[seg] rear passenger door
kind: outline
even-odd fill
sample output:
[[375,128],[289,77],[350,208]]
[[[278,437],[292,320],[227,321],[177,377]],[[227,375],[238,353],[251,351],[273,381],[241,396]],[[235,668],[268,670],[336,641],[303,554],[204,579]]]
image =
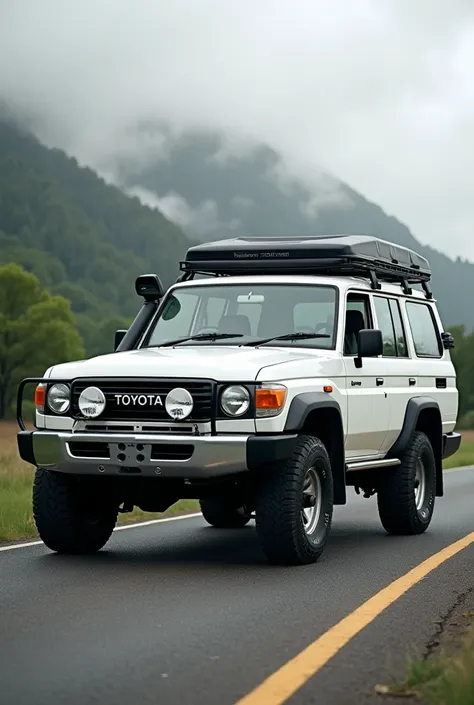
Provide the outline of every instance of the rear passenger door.
[[356,357],[353,337],[348,334],[347,317],[351,311],[358,312],[363,318],[362,327],[373,328],[374,320],[370,296],[364,293],[349,292],[347,299],[345,313],[344,360],[346,375],[347,413],[347,430],[345,442],[346,460],[376,456],[380,454],[385,443],[389,420],[389,405],[384,381],[388,373],[388,364],[384,358],[364,358],[360,369],[355,364]]
[[375,326],[381,330],[383,341],[383,358],[386,362],[386,369],[382,383],[387,396],[389,411],[387,431],[381,450],[386,453],[396,440],[403,426],[407,404],[410,398],[416,393],[417,375],[418,367],[416,362],[410,355],[405,327],[403,320],[401,304],[399,297],[378,294],[373,296],[375,315]]

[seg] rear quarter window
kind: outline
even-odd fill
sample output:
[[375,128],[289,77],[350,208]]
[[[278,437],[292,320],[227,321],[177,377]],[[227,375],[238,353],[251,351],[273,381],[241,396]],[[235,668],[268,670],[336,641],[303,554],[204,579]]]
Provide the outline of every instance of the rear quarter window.
[[430,357],[439,358],[442,354],[441,341],[431,306],[427,304],[415,302],[406,302],[406,309],[413,340],[416,354],[419,357]]

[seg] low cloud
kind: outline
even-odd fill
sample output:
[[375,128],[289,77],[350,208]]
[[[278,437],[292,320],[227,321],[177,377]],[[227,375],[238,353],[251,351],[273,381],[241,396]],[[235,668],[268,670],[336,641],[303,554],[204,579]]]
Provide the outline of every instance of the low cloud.
[[170,192],[163,196],[158,195],[150,190],[137,186],[126,189],[129,195],[138,197],[144,205],[158,209],[169,219],[181,227],[191,235],[196,237],[209,236],[218,233],[222,234],[231,231],[235,231],[241,224],[239,220],[235,219],[225,222],[219,220],[217,203],[211,199],[201,202],[198,207],[193,207],[179,194]]

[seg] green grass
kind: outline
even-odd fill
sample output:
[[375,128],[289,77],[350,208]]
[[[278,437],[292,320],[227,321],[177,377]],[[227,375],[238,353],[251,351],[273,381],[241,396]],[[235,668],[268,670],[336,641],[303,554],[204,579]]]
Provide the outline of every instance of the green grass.
[[457,453],[444,461],[443,466],[446,469],[471,465],[474,465],[474,431],[461,431],[463,437],[460,449]]
[[[21,460],[18,455],[16,440],[17,427],[15,423],[0,423],[0,542],[29,538],[37,538],[37,533],[32,514],[32,488],[34,468]],[[199,511],[198,503],[193,500],[180,500],[165,512],[160,514],[149,513],[136,509],[130,513],[119,515],[118,523],[122,524],[165,517],[182,515]]]
[[[31,513],[31,501],[32,477],[30,473],[23,473],[15,475],[5,473],[3,463],[0,472],[0,541],[36,536],[36,532]],[[3,447],[0,453],[2,462],[4,458]]]
[[[33,521],[31,509],[31,493],[34,469],[19,458],[16,443],[17,428],[15,423],[3,422],[0,426],[0,541],[6,541],[33,537],[37,536],[36,528]],[[181,500],[171,507],[164,514],[156,514],[146,513],[136,509],[131,514],[123,514],[119,516],[119,524],[149,519],[183,514],[198,511],[198,503],[192,500]],[[445,469],[465,465],[474,465],[474,431],[463,432],[463,439],[460,451],[443,463]]]
[[454,654],[449,655],[442,653],[437,656],[424,659],[417,657],[409,659],[405,679],[401,682],[395,682],[386,686],[377,686],[376,691],[380,694],[388,696],[395,696],[416,699],[427,705],[474,705],[474,628],[471,624],[467,631],[460,649]]

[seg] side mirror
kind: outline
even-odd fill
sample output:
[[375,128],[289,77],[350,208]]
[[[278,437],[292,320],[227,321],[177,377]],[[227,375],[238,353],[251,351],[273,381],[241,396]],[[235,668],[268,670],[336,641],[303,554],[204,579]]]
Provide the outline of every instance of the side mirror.
[[137,277],[135,284],[136,293],[144,298],[146,302],[155,302],[163,298],[165,292],[160,278],[155,274],[145,274]]
[[114,347],[114,351],[116,351],[127,332],[127,330],[120,329],[115,332]]
[[359,331],[358,338],[358,356],[355,361],[357,367],[362,367],[362,358],[375,357],[383,354],[383,339],[381,331],[376,329],[363,329]]
[[448,332],[442,332],[441,335],[443,345],[444,349],[453,349],[455,346],[455,344],[453,336]]

